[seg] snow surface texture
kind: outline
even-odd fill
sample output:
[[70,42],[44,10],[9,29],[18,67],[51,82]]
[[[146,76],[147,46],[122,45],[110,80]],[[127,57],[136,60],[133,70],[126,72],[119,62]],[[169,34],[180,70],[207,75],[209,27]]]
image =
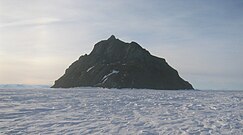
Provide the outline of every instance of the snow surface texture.
[[88,88],[75,88],[71,89],[0,89],[0,134],[90,134],[138,134],[145,135],[168,134],[231,134],[239,135],[243,133],[243,91],[167,91],[145,90],[132,90],[124,89],[120,90],[112,89]]

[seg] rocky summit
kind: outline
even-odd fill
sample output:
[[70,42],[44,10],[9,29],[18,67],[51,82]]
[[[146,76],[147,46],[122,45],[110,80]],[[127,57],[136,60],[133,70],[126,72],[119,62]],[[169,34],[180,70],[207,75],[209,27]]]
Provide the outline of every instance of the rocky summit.
[[58,79],[52,87],[55,88],[85,87],[93,87],[116,88],[130,88],[153,89],[169,90],[188,89],[193,89],[192,85],[186,81],[181,78],[176,70],[169,66],[165,59],[161,58],[151,55],[148,51],[141,47],[138,43],[134,42],[128,43],[122,41],[118,39],[112,35],[109,39],[101,41],[96,43],[92,51],[89,55],[86,54],[82,56],[76,61],[70,65],[63,76]]

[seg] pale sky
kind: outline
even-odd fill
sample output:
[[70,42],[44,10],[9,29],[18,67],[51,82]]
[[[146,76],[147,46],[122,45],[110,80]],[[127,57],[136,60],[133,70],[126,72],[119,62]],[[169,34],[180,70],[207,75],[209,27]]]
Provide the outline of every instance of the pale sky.
[[115,0],[12,0],[0,0],[0,84],[45,84],[52,85],[54,81],[64,74],[65,69],[81,55],[90,53],[95,43],[101,40],[106,39],[113,34],[118,38],[127,42],[135,41],[152,53],[157,56],[165,58],[167,62],[179,72],[180,76],[191,83],[196,89],[208,89],[243,90],[243,0]]

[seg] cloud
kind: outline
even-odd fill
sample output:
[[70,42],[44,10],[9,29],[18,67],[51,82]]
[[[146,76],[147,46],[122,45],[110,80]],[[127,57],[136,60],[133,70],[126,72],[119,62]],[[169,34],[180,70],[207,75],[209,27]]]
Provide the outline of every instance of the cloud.
[[56,18],[38,18],[29,20],[18,21],[7,23],[1,23],[0,28],[3,27],[15,27],[26,26],[41,25],[46,25],[54,23],[60,22],[60,19]]

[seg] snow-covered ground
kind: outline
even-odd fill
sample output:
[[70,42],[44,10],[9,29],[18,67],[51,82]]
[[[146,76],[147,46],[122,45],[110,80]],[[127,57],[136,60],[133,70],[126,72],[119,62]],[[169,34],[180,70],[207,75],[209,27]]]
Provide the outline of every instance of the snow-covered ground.
[[232,134],[239,135],[243,134],[243,91],[167,91],[145,90],[132,90],[124,89],[120,90],[112,89],[87,88],[65,89],[52,89],[44,88],[42,89],[0,89],[0,134],[90,134],[139,134],[143,135],[170,134],[216,134],[220,135],[225,134]]

